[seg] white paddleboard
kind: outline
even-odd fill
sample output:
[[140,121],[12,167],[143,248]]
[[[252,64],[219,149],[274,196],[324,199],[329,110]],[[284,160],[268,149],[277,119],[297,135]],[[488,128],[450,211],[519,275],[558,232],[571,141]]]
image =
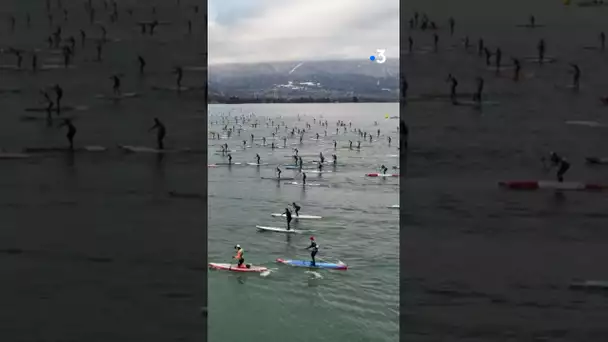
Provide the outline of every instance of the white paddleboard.
[[311,186],[325,187],[329,187],[329,185],[325,185],[317,183],[307,183],[305,184],[297,182],[293,181],[295,182],[287,182],[283,184],[287,185],[302,186],[313,187]]
[[129,152],[140,153],[166,153],[167,151],[155,149],[150,147],[140,146],[119,145],[118,147],[124,150]]
[[97,94],[95,97],[99,99],[116,100],[138,97],[139,95],[140,94],[133,92],[129,92],[131,93],[124,93],[120,95],[113,95]]
[[292,229],[288,230],[285,228],[273,227],[269,227],[256,225],[256,228],[261,231],[268,231],[280,233],[291,234],[300,234],[308,232],[313,232],[310,230],[296,230]]
[[334,171],[327,171],[311,170],[304,170],[305,172],[310,173],[316,174],[327,173],[331,173]]
[[29,154],[19,153],[4,152],[0,152],[0,159],[23,159],[28,158],[31,156]]
[[398,209],[401,207],[399,206],[401,205],[398,204],[394,205],[388,206],[388,208],[394,209]]
[[[321,216],[309,215],[302,215],[296,216],[294,213],[292,216],[292,219],[319,219],[323,218]],[[271,216],[276,217],[286,217],[286,215],[285,214],[277,213],[272,213]]]
[[257,166],[270,165],[267,163],[263,163],[259,164],[255,163],[247,163],[247,165],[253,166]]
[[187,91],[191,89],[183,86],[178,89],[177,86],[154,86],[151,88],[155,90],[174,91]]

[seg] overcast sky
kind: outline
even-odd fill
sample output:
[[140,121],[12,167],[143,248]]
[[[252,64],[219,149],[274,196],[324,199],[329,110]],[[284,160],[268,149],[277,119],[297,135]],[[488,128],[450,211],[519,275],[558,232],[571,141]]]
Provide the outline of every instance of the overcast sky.
[[368,59],[370,55],[375,55],[377,49],[386,49],[387,58],[397,58],[399,54],[399,0],[208,0],[209,17],[208,40],[209,64],[228,63],[244,63],[278,61],[302,61],[318,59]]

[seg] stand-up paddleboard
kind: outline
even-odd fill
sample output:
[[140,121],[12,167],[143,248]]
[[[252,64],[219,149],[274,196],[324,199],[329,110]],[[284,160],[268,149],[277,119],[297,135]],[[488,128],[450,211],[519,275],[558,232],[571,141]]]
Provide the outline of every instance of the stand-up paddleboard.
[[208,164],[208,167],[213,168],[217,167],[217,165],[215,164]]
[[18,153],[4,152],[0,151],[0,159],[25,159],[30,157],[30,155],[28,154],[22,153]]
[[242,165],[242,163],[241,162],[229,163],[221,162],[223,163],[217,163],[213,165],[220,166],[225,166],[238,165]]
[[[301,215],[297,216],[295,214],[291,216],[294,219],[319,219],[323,218],[321,216],[309,215],[305,215],[299,214]],[[276,217],[286,217],[286,215],[285,214],[277,213],[272,213],[271,216]]]
[[261,179],[270,180],[275,180],[279,181],[284,180],[295,180],[295,178],[291,177],[283,177],[279,178],[275,177],[261,177]]
[[569,285],[569,288],[573,290],[600,290],[604,291],[608,290],[608,281],[596,280],[585,280],[587,281],[574,282]]
[[607,125],[594,121],[582,121],[570,120],[572,121],[567,121],[564,123],[571,125],[576,125],[592,127],[607,127]]
[[247,165],[254,166],[259,166],[270,165],[267,163],[260,163],[262,164],[254,163],[247,163]]
[[293,181],[295,182],[287,182],[283,184],[288,185],[300,186],[313,187],[329,187],[329,185],[327,185],[316,183],[307,183],[305,184],[297,182]]
[[532,190],[545,189],[568,190],[608,190],[608,185],[578,182],[569,182],[547,181],[503,181],[499,182],[499,186],[515,190]]
[[284,168],[287,169],[299,169],[300,167],[296,165],[285,165]]
[[586,162],[590,164],[596,164],[603,165],[608,164],[608,157],[602,157],[604,158],[596,157],[586,157]]
[[94,146],[89,146],[77,147],[72,150],[68,147],[44,147],[24,148],[23,151],[27,153],[39,153],[62,152],[102,152],[107,151],[107,148],[102,146],[96,146],[92,145]]
[[398,204],[394,205],[388,206],[388,208],[394,209],[398,209],[401,207],[399,206],[401,205]]
[[237,150],[227,150],[225,151],[221,150],[217,150],[214,152],[229,153],[237,152]]
[[314,266],[313,266],[311,261],[297,260],[283,259],[279,259],[275,260],[280,263],[288,265],[297,267],[314,268],[332,269],[339,270],[347,270],[347,265],[343,263],[334,263],[316,262]]
[[161,150],[154,148],[142,146],[119,145],[118,145],[118,149],[119,148],[127,152],[136,153],[167,153],[172,152],[174,151],[162,150]]
[[209,263],[209,267],[213,269],[219,270],[223,270],[237,272],[258,272],[258,273],[267,271],[269,269],[268,268],[260,266],[255,266],[248,264],[247,263],[245,267],[238,267],[238,264],[219,263]]
[[21,89],[19,88],[0,88],[0,93],[4,93],[2,94],[9,93],[21,93]]
[[112,100],[118,100],[130,98],[134,98],[139,96],[139,93],[134,92],[131,92],[127,93],[123,93],[119,95],[115,95],[97,94],[95,97],[99,99]]
[[523,28],[532,28],[530,29],[537,28],[542,28],[546,26],[542,24],[533,24],[535,25],[527,24],[518,24],[520,25],[516,25],[516,27]]
[[152,86],[153,91],[154,90],[173,91],[188,91],[193,89],[191,88],[182,86],[178,88],[177,86]]
[[261,226],[257,225],[256,224],[256,228],[261,231],[267,231],[280,233],[291,234],[299,234],[311,232],[315,232],[312,230],[291,229],[287,230],[286,228]]
[[[72,106],[66,105],[61,107],[59,112],[80,111],[86,110],[90,107],[84,106]],[[47,108],[49,107],[45,106],[43,107],[31,107],[25,108],[26,113],[27,112],[47,112]],[[52,107],[52,112],[56,114],[56,107]]]
[[372,173],[368,173],[364,175],[368,177],[399,177],[399,174],[388,174]]
[[[536,63],[540,64],[541,62],[541,60],[537,57],[539,56],[528,56],[530,57],[525,57],[524,60],[531,63]],[[557,61],[556,58],[552,57],[549,57],[545,56],[542,61],[542,63],[554,63]]]
[[69,69],[76,69],[76,66],[72,65],[68,65],[67,68],[65,65],[57,64],[46,64],[39,67],[39,70],[46,71],[50,70]]
[[[25,122],[28,121],[45,121],[49,120],[48,116],[46,114],[44,115],[22,115],[20,116],[20,120]],[[62,115],[58,117],[53,113],[53,115],[50,120],[61,120],[68,119],[72,120],[76,119],[76,117],[72,115]]]
[[304,172],[316,174],[328,173],[332,173],[334,171],[320,171],[316,169],[308,169],[303,171],[306,171]]
[[25,68],[19,68],[18,66],[14,65],[0,65],[0,69],[3,70],[23,71],[27,71],[26,70]]

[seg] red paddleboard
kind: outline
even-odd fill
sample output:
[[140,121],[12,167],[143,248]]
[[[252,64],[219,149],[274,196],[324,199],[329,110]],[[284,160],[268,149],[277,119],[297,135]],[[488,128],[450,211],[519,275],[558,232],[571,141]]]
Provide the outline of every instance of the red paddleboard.
[[546,189],[569,190],[608,190],[608,185],[578,182],[569,182],[547,181],[502,181],[504,182],[499,182],[499,186],[504,187],[509,189],[520,190],[531,190]]
[[209,263],[209,267],[213,269],[220,270],[224,270],[236,272],[263,272],[269,270],[265,267],[257,266],[243,267],[239,267],[235,264],[221,263]]
[[388,174],[372,173],[368,173],[364,176],[371,177],[399,177],[399,174]]

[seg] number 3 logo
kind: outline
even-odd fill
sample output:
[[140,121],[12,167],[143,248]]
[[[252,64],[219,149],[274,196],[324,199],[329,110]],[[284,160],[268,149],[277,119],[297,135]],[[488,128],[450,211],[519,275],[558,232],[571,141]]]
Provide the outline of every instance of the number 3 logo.
[[387,58],[384,54],[386,50],[384,49],[377,49],[378,58],[376,59],[377,63],[381,64],[385,62]]

